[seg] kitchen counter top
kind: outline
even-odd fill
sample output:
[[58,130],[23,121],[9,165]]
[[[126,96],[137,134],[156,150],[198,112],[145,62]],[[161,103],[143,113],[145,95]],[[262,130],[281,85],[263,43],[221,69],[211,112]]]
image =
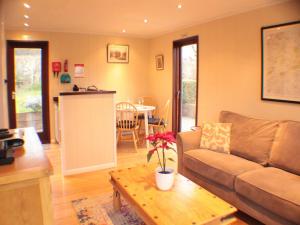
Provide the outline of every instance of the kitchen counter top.
[[[25,133],[23,138],[25,142],[23,146],[15,150],[15,159],[14,163],[8,165],[4,165],[0,167],[0,185],[9,183],[13,182],[17,182],[24,179],[31,179],[39,177],[47,176],[52,174],[52,167],[45,153],[37,135],[33,128],[22,128],[21,130]],[[14,132],[19,132],[19,130],[14,130]]]
[[100,94],[114,94],[117,92],[115,91],[100,90],[98,91],[76,91],[64,92],[60,92],[59,96],[60,94],[60,96],[75,95],[85,95]]
[[14,182],[21,181],[24,179],[31,179],[39,177],[48,176],[52,174],[52,167],[46,155],[39,139],[34,129],[32,128],[24,128],[24,138],[23,136],[25,142],[23,146],[15,150],[15,162],[9,165],[4,165],[0,167],[0,185],[9,183]]

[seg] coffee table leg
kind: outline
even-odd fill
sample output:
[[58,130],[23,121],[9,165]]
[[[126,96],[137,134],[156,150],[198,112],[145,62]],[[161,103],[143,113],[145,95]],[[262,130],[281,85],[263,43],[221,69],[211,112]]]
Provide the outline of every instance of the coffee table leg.
[[116,188],[113,188],[113,206],[114,210],[119,211],[121,208],[121,203],[120,194]]

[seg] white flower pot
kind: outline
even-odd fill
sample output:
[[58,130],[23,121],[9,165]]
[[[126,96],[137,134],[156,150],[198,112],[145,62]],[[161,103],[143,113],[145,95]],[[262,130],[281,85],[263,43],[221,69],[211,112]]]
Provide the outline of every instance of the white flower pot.
[[162,169],[159,167],[158,167],[155,172],[155,175],[157,188],[163,191],[166,191],[171,189],[173,185],[174,181],[174,169],[170,168],[166,168],[166,172],[168,173],[162,173]]

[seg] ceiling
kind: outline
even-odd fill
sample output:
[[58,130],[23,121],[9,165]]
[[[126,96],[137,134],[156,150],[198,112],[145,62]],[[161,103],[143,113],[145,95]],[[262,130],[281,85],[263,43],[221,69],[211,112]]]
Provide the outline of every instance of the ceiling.
[[[63,32],[86,33],[114,35],[123,35],[136,37],[149,38],[153,37],[194,25],[220,18],[266,6],[286,1],[287,0],[3,0],[3,4],[5,15],[5,25],[7,29],[25,29],[37,31],[48,31]],[[23,5],[24,1],[32,7],[27,10]],[[26,20],[30,26],[27,28],[23,27]],[[29,15],[29,19],[24,19],[24,14]],[[148,18],[148,23],[144,23],[144,18]],[[178,9],[178,4],[182,5],[182,9]],[[121,32],[124,28],[126,32]]]

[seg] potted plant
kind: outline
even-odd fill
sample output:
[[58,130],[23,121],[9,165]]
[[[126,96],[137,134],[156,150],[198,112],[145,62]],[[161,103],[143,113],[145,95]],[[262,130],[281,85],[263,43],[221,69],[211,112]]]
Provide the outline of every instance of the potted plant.
[[173,186],[174,180],[174,169],[170,168],[166,166],[167,159],[168,159],[172,161],[174,160],[171,158],[167,158],[166,153],[166,151],[171,150],[176,151],[172,144],[176,142],[176,140],[172,132],[167,132],[163,133],[158,133],[153,135],[149,135],[147,138],[150,142],[154,148],[150,150],[149,151],[147,155],[147,161],[149,162],[152,156],[156,153],[158,158],[159,163],[159,167],[157,167],[155,175],[157,187],[161,190],[169,190]]

